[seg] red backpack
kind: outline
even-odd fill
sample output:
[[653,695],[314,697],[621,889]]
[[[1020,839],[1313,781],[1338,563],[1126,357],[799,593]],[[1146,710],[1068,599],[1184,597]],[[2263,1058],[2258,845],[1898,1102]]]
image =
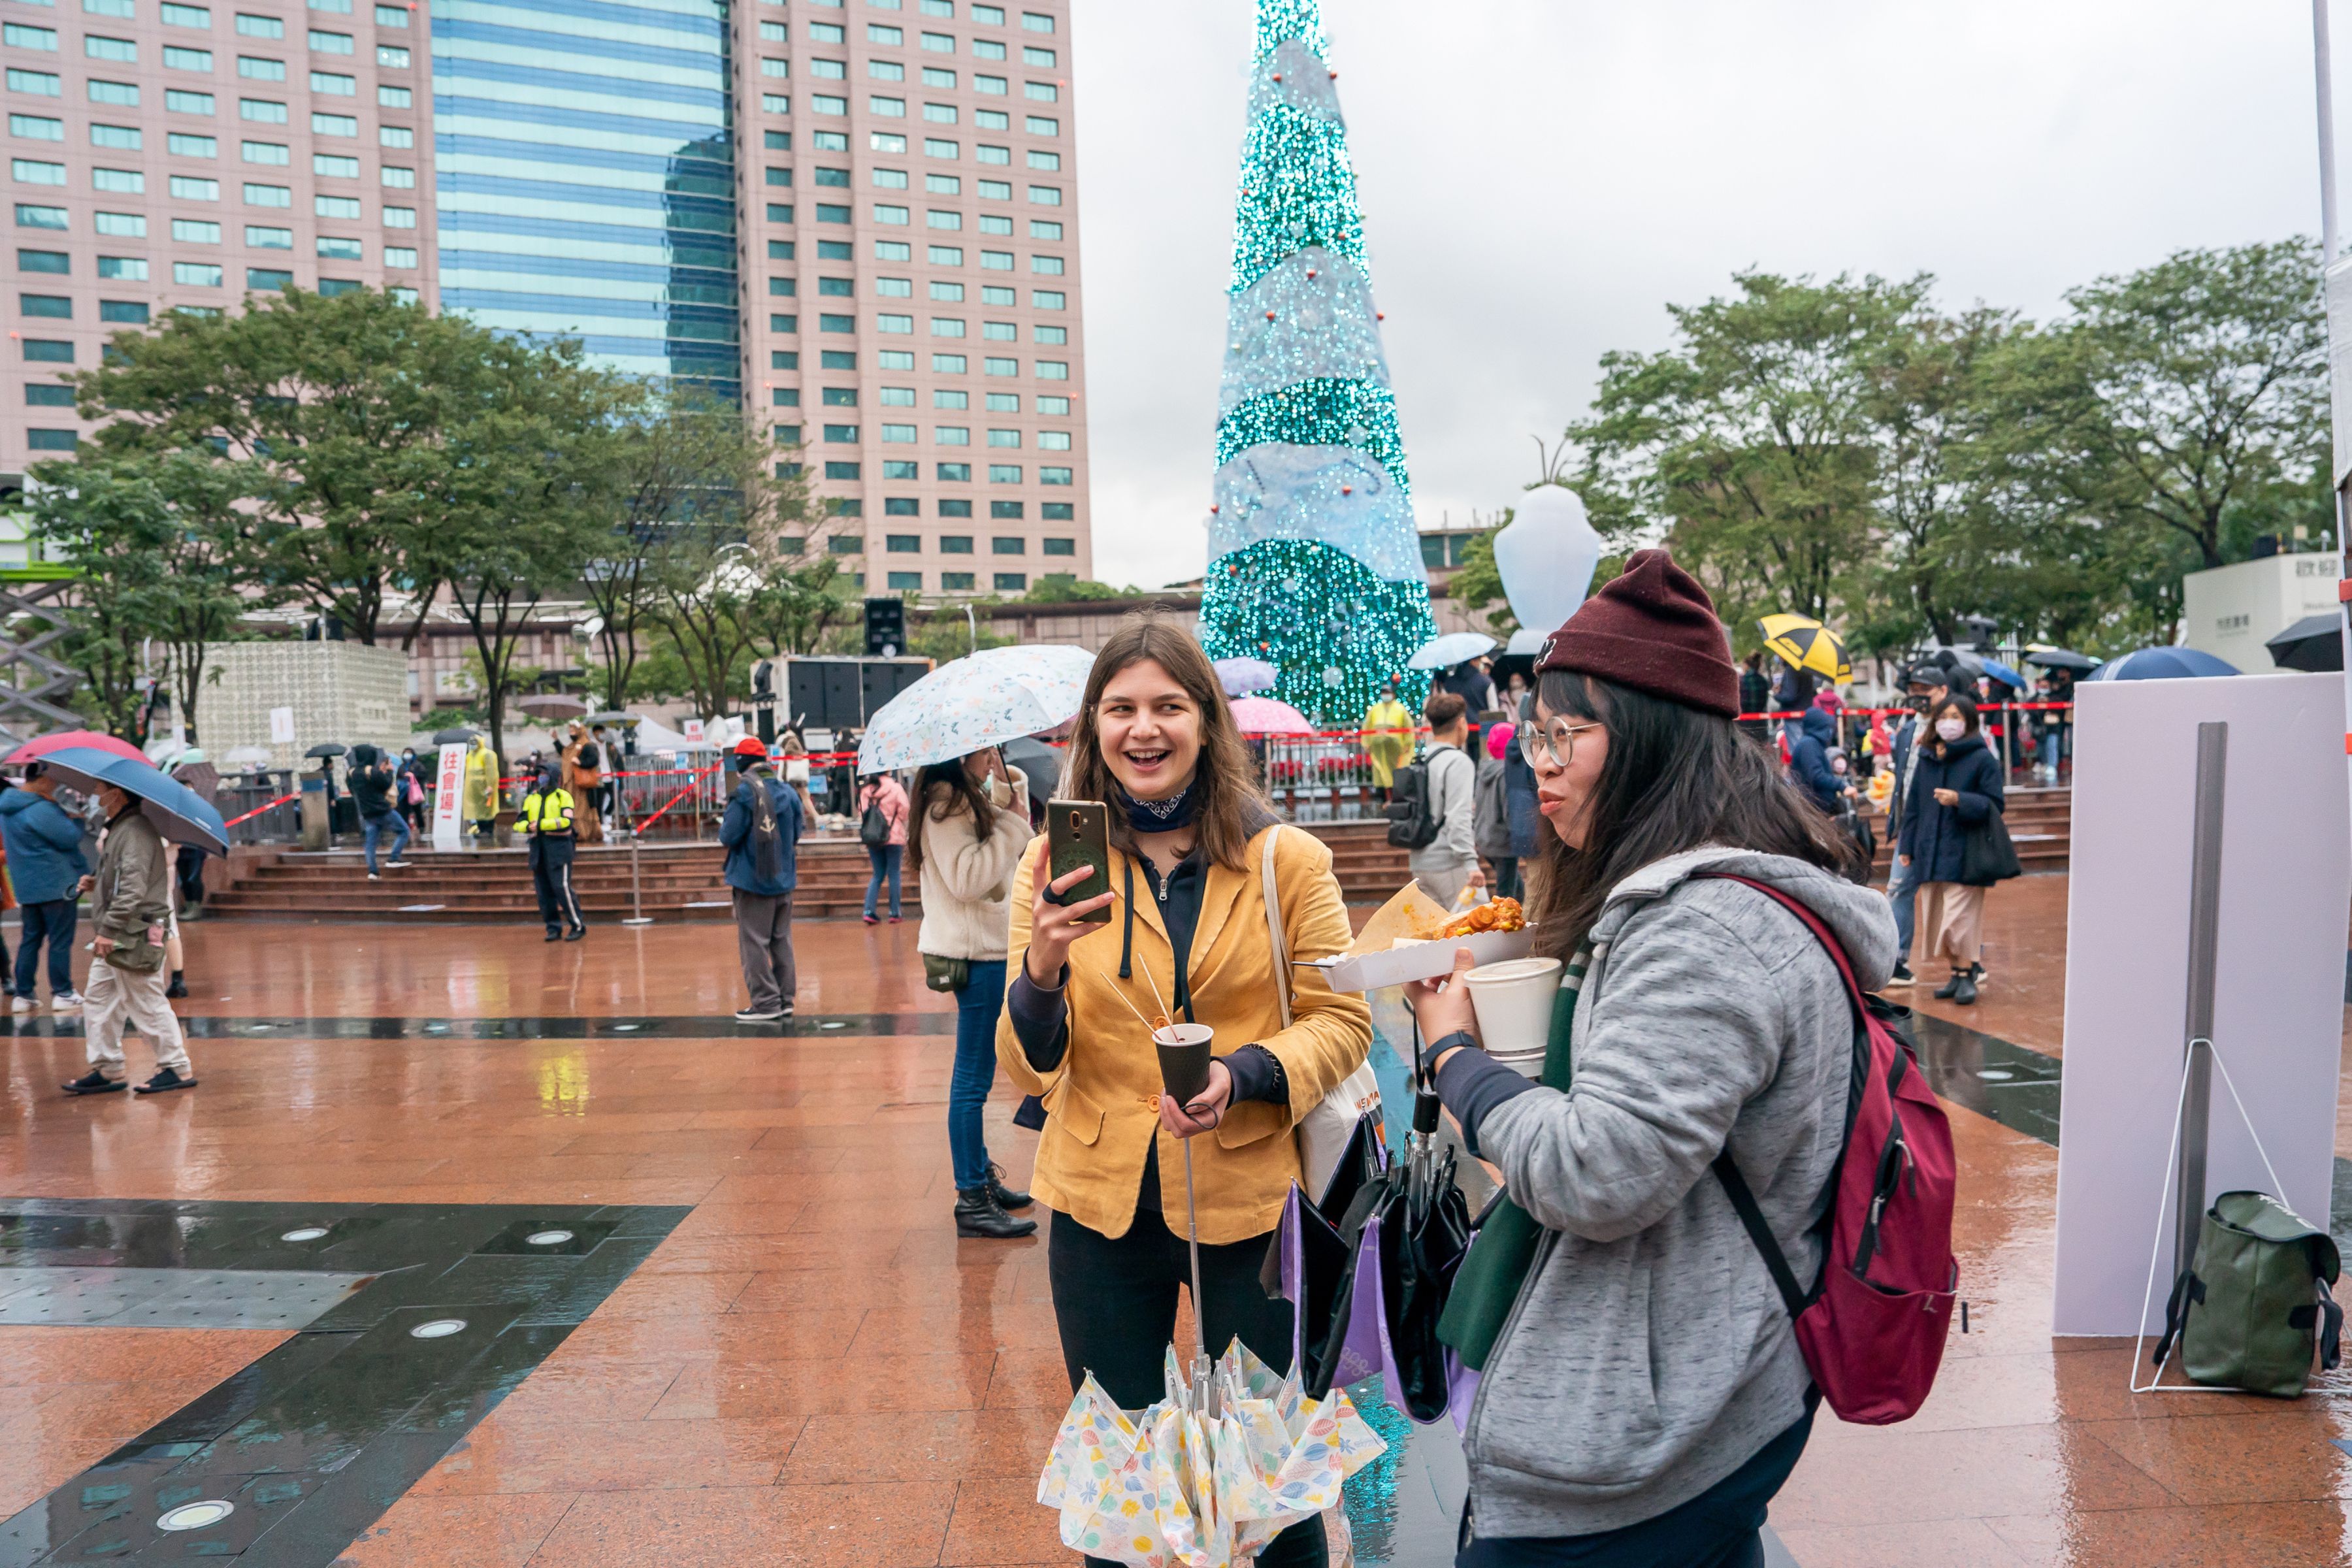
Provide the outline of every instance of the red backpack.
[[1862,992],[1843,949],[1822,921],[1792,896],[1751,879],[1725,876],[1776,900],[1804,923],[1828,951],[1843,981],[1857,1020],[1844,1142],[1829,1181],[1830,1200],[1818,1227],[1827,1234],[1822,1276],[1809,1293],[1801,1288],[1727,1147],[1713,1167],[1786,1303],[1805,1363],[1834,1413],[1849,1423],[1881,1425],[1906,1420],[1925,1402],[1940,1363],[1955,1302],[1958,1273],[1951,1243],[1957,1163],[1948,1118],[1918,1068],[1914,1048],[1901,1030],[1906,1012]]

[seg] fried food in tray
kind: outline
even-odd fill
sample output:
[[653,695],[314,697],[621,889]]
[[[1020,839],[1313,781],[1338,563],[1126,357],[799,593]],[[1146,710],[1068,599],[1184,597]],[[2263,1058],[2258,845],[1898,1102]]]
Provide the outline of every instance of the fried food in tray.
[[1443,941],[1481,934],[1516,931],[1524,929],[1527,923],[1522,907],[1515,898],[1500,897],[1476,906],[1444,924],[1435,933],[1435,940]]

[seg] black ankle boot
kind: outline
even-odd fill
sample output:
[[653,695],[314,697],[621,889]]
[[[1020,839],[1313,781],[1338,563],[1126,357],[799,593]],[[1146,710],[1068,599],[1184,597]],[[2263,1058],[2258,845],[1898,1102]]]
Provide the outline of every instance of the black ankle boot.
[[1033,1202],[1032,1194],[1027,1192],[1011,1189],[1003,1184],[1002,1167],[992,1162],[988,1167],[986,1185],[990,1194],[999,1206],[1009,1211],[1030,1206]]
[[164,994],[169,998],[183,999],[189,995],[184,983],[184,973],[180,971],[173,971]]
[[1953,1000],[1962,984],[1970,984],[1973,988],[1968,971],[1954,970],[1947,983],[1936,989],[1933,994],[1937,999]]
[[1008,1239],[1026,1237],[1037,1230],[1035,1220],[1019,1219],[1006,1214],[985,1185],[966,1189],[959,1189],[954,1213],[957,1234],[962,1237]]
[[1971,1005],[1977,1002],[1979,994],[1976,980],[1971,973],[1964,973],[1955,977],[1956,983],[1951,999],[1958,1005]]

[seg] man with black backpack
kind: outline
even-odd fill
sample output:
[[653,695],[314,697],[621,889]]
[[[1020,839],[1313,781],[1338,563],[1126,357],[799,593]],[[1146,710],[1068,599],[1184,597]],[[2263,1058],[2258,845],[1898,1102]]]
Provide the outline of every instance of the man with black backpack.
[[1396,771],[1389,815],[1389,843],[1409,849],[1409,868],[1429,896],[1450,909],[1478,865],[1474,836],[1475,766],[1465,752],[1467,705],[1463,696],[1442,690],[1433,692],[1424,703],[1423,717],[1431,728],[1431,741],[1415,760]]
[[778,777],[761,742],[748,736],[738,744],[739,781],[722,820],[719,837],[727,853],[723,876],[730,888],[739,940],[739,954],[750,1000],[734,1016],[738,1022],[777,1022],[792,1017],[797,982],[790,930],[792,899],[796,884],[796,846],[803,826],[798,795]]

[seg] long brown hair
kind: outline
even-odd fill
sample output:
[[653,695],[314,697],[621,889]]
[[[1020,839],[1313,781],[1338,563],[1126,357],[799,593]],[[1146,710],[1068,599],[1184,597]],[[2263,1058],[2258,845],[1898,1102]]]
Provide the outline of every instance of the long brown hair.
[[1098,744],[1095,717],[1107,684],[1124,670],[1142,662],[1155,662],[1173,679],[1200,710],[1201,750],[1190,787],[1205,792],[1195,818],[1196,844],[1210,861],[1234,869],[1246,869],[1244,852],[1253,824],[1266,814],[1247,751],[1210,660],[1189,631],[1163,615],[1143,615],[1127,619],[1097,652],[1070,741],[1066,797],[1110,803],[1110,840],[1126,854],[1139,852],[1121,805],[1128,796],[1108,768]]
[[1730,720],[1592,677],[1555,669],[1540,676],[1538,700],[1553,714],[1605,725],[1610,747],[1586,812],[1587,849],[1574,849],[1554,833],[1548,833],[1533,884],[1537,949],[1546,956],[1566,957],[1582,944],[1613,889],[1632,873],[1672,855],[1706,846],[1725,846],[1798,858],[1846,876],[1859,868],[1859,847],[1789,781],[1775,751],[1738,730]]
[[[930,822],[945,823],[956,816],[970,814],[976,841],[986,838],[992,831],[996,810],[971,777],[964,758],[925,765],[918,780],[913,808],[918,815],[908,836],[906,855],[908,874],[919,878],[923,856],[924,830]],[[934,797],[935,788],[945,791]]]

